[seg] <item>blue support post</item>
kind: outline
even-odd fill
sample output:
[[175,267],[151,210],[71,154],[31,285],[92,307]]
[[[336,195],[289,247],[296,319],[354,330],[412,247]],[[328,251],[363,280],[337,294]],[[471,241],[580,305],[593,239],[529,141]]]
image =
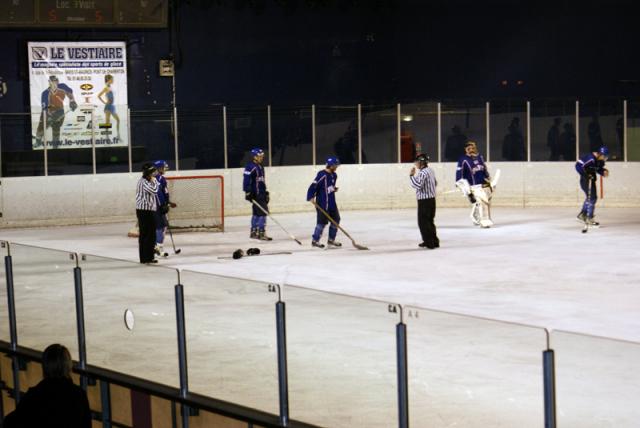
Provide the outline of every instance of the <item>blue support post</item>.
[[407,333],[406,324],[401,322],[396,325],[397,361],[398,399],[398,414],[399,420],[398,424],[399,428],[409,428],[408,388],[408,373],[407,350]]
[[555,368],[554,351],[550,349],[545,350],[547,351],[543,351],[543,366],[544,388],[544,404],[545,424],[545,428],[556,428],[556,403],[555,380]]
[[289,409],[288,386],[287,352],[286,345],[286,322],[285,303],[279,300],[276,304],[277,347],[278,355],[278,369],[279,391],[279,401],[280,421],[283,426],[287,426],[289,421]]
[[[79,366],[82,370],[86,370],[87,365],[86,358],[86,342],[84,318],[84,310],[83,293],[81,268],[77,265],[74,269],[74,279],[75,293],[76,313],[77,333],[79,360]],[[80,378],[81,387],[86,391],[88,386],[88,380],[85,375],[81,375]]]
[[[14,288],[12,264],[12,257],[10,254],[5,257],[5,268],[6,282],[10,337],[10,345],[12,350],[16,351],[18,346],[17,329]],[[17,356],[12,356],[12,369],[14,392],[14,398],[16,405],[19,403],[21,397],[20,390],[20,382],[19,378],[20,364],[19,360]]]
[[[186,398],[188,393],[188,379],[187,360],[186,337],[185,317],[184,308],[184,292],[183,285],[179,283],[175,285],[176,320],[177,322],[177,333],[179,365],[180,395],[182,398]],[[182,428],[188,428],[189,424],[189,407],[183,404],[181,406]]]

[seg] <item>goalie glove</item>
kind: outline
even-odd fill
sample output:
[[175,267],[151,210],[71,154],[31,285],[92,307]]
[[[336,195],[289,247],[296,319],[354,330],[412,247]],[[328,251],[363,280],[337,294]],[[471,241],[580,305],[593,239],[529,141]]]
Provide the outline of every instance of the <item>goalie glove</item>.
[[76,102],[73,100],[71,100],[69,105],[71,110],[74,111],[76,110],[78,106]]

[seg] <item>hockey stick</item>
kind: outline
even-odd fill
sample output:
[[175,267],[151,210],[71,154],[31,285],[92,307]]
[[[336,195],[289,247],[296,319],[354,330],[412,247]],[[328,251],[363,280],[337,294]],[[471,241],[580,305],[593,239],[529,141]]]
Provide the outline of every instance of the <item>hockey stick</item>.
[[174,254],[178,254],[182,251],[181,250],[179,247],[177,250],[174,241],[173,236],[170,225],[168,219],[168,217],[165,213],[164,217],[167,224],[167,230],[169,233],[170,238],[172,245]]
[[357,244],[353,238],[330,216],[325,210],[318,205],[315,201],[311,200],[310,202],[321,212],[325,215],[328,220],[332,223],[350,239],[354,247],[358,249],[359,250],[370,250],[367,247]]
[[[272,255],[288,255],[292,254],[292,252],[282,251],[277,251],[279,252],[274,252],[262,253],[254,255],[243,254],[242,256],[235,258],[236,259],[248,257],[273,256]],[[218,259],[234,259],[234,257],[232,256],[219,256]]]
[[[587,196],[587,203],[591,205],[591,196],[592,182],[591,178],[588,178],[587,183],[588,187]],[[586,218],[584,226],[583,225],[582,233],[586,233],[589,229],[589,223],[588,212],[584,214]]]
[[289,237],[300,245],[302,245],[301,241],[298,240],[295,236],[290,233],[274,218],[259,204],[253,199],[251,199],[251,202],[256,206],[264,213],[282,229]]

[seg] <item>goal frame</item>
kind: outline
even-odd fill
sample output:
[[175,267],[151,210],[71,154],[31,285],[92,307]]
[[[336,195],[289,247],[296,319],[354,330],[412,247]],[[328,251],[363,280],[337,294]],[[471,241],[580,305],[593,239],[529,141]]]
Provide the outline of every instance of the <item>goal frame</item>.
[[168,182],[167,184],[171,181],[175,180],[198,179],[220,179],[220,185],[221,195],[220,193],[221,201],[220,205],[221,213],[221,221],[220,228],[223,233],[225,229],[225,223],[224,184],[224,177],[221,175],[194,175],[176,176],[164,175]]

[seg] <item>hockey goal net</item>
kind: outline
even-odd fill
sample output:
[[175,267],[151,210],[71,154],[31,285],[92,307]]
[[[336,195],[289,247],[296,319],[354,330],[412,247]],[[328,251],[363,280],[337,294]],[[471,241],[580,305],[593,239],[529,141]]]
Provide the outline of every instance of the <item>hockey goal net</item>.
[[[176,232],[185,231],[205,231],[220,232],[224,231],[224,180],[222,176],[177,176],[171,177],[167,176],[168,189],[171,201],[178,206],[169,210],[168,219],[171,230]],[[136,228],[129,231],[128,236],[138,236]]]

